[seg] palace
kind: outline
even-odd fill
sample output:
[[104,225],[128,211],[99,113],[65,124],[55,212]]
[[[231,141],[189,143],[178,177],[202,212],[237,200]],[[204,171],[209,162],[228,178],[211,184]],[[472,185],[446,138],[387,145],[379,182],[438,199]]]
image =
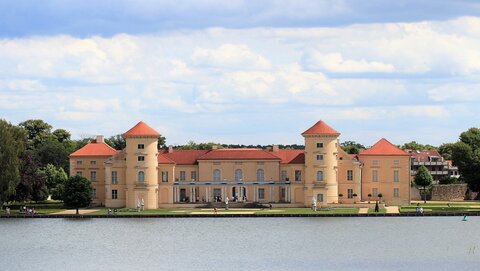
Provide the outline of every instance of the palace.
[[123,134],[127,147],[119,152],[105,143],[102,136],[98,136],[85,146],[70,155],[70,173],[84,176],[92,182],[94,193],[93,204],[116,208],[122,207],[136,208],[140,200],[146,209],[181,206],[188,204],[203,204],[216,201],[223,201],[228,197],[231,202],[253,202],[277,204],[294,207],[310,206],[315,198],[319,206],[340,203],[354,203],[360,201],[378,200],[380,193],[387,204],[402,204],[410,202],[410,154],[400,149],[385,139],[380,140],[370,148],[357,155],[349,155],[341,149],[338,138],[341,134],[321,120],[301,134],[304,138],[305,150],[286,150],[274,145],[271,150],[244,148],[234,149],[190,150],[176,150],[171,147],[166,150],[158,150],[157,143],[160,134],[142,121]]

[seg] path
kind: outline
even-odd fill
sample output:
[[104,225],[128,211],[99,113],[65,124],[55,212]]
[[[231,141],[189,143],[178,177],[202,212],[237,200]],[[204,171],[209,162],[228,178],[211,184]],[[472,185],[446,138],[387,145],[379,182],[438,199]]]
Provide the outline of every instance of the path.
[[386,213],[393,213],[398,214],[399,212],[398,206],[387,206],[389,207],[385,207],[386,211]]
[[[76,210],[74,209],[72,210],[67,210],[55,213],[51,213],[54,215],[61,215],[68,214],[68,215],[72,214],[76,214]],[[80,209],[79,212],[79,214],[85,214],[92,213],[100,210],[96,209],[90,209],[86,210],[84,209]]]
[[361,214],[367,214],[369,210],[369,208],[359,208],[359,209],[358,213]]

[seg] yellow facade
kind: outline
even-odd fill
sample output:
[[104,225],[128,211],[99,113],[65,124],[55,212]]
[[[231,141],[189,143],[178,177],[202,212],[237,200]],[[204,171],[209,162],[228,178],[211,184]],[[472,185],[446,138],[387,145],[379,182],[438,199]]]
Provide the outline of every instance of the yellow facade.
[[[349,155],[340,148],[338,138],[340,134],[327,126],[327,131],[314,126],[302,134],[305,140],[305,150],[280,150],[276,147],[271,151],[247,149],[240,156],[229,157],[228,153],[239,149],[216,151],[219,156],[207,156],[215,151],[207,151],[197,154],[187,151],[172,150],[159,152],[157,145],[158,134],[125,134],[126,148],[114,155],[106,156],[77,156],[73,153],[70,158],[70,174],[81,174],[91,180],[96,192],[93,204],[116,208],[120,207],[153,209],[161,207],[183,206],[181,204],[204,204],[217,201],[225,201],[228,196],[230,202],[253,202],[279,204],[290,206],[310,206],[315,199],[318,206],[341,203],[352,203],[379,199],[377,194],[382,193],[384,202],[391,204],[409,203],[410,195],[410,161],[408,155]],[[184,156],[192,156],[189,162],[177,158]]]

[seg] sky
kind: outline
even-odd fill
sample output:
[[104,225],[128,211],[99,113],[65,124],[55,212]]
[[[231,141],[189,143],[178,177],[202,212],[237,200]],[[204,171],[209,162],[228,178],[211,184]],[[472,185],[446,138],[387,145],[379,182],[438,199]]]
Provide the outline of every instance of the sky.
[[262,1],[220,0],[186,1],[122,0],[90,1],[46,0],[42,1],[2,0],[0,4],[0,117],[15,124],[28,119],[42,119],[55,127],[70,130],[74,139],[100,134],[107,137],[125,132],[142,119],[167,138],[167,144],[178,145],[189,141],[240,144],[303,144],[302,132],[321,119],[341,133],[340,141],[352,140],[370,146],[384,136],[396,145],[412,141],[434,145],[456,141],[460,133],[471,127],[479,127],[480,103],[480,2],[463,0],[385,1],[314,1],[310,0]]

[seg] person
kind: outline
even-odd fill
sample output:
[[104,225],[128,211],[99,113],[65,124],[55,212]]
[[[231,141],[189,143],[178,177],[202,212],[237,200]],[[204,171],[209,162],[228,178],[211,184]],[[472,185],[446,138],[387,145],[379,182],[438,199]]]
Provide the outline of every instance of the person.
[[10,215],[10,208],[8,207],[6,207],[6,214],[9,215]]
[[423,207],[420,207],[419,212],[420,210],[420,214],[423,214],[424,212]]
[[272,204],[269,204],[269,209],[272,210]]
[[36,213],[36,211],[34,207],[32,209],[32,215],[35,215]]
[[217,213],[217,209],[218,208],[214,207],[214,212],[215,216]]

